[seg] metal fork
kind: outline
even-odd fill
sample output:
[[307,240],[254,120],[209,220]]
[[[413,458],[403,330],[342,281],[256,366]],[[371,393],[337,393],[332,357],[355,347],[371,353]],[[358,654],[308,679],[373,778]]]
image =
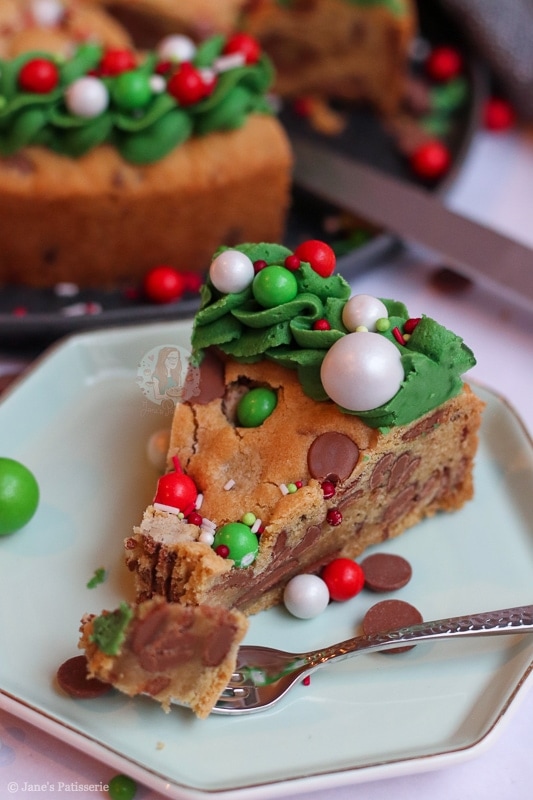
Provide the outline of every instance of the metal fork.
[[317,669],[329,663],[365,653],[389,650],[412,645],[419,642],[462,637],[476,637],[500,634],[533,633],[533,605],[529,605],[430,621],[385,632],[358,636],[328,647],[305,653],[291,653],[267,647],[246,645],[239,648],[236,672],[214,707],[212,713],[225,714],[247,714],[264,710],[273,706],[295,685]]

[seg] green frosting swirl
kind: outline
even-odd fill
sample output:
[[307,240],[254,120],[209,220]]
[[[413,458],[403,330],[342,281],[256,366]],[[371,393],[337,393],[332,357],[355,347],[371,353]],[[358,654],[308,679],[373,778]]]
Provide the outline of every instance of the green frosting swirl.
[[[125,110],[117,100],[115,88],[120,76],[100,77],[109,92],[109,107],[95,118],[81,117],[70,112],[65,102],[65,90],[78,78],[97,71],[103,55],[102,46],[86,43],[79,48],[72,59],[62,63],[49,53],[37,52],[25,53],[12,60],[0,60],[0,155],[8,156],[29,145],[39,145],[76,159],[104,142],[114,145],[126,160],[138,164],[152,163],[161,159],[192,136],[202,136],[214,132],[240,128],[251,113],[273,113],[265,94],[273,83],[273,67],[263,54],[256,64],[238,66],[217,74],[216,83],[213,93],[196,103],[184,107],[166,91],[152,93],[148,103],[139,108]],[[27,92],[20,88],[18,78],[21,68],[36,57],[55,61],[59,72],[59,82],[57,88],[45,93]],[[212,68],[215,61],[222,53],[225,42],[224,36],[214,36],[199,46],[192,63],[197,68]],[[152,53],[133,71],[148,80],[153,77],[158,57]]]
[[116,610],[110,613],[100,615],[93,620],[93,632],[90,638],[98,647],[103,653],[113,656],[118,654],[125,639],[127,629],[133,616],[133,611],[127,603],[122,602]]
[[[329,401],[320,378],[321,364],[329,348],[348,332],[342,321],[342,311],[351,294],[350,286],[339,274],[324,278],[317,274],[308,263],[303,262],[295,274],[298,285],[298,295],[292,301],[267,309],[260,306],[254,298],[251,286],[239,293],[223,294],[216,289],[208,278],[201,291],[201,306],[194,320],[192,343],[195,363],[200,363],[206,348],[215,346],[239,362],[250,363],[268,359],[297,372],[304,393],[317,401]],[[389,339],[400,351],[405,378],[395,396],[385,404],[375,409],[362,412],[342,411],[356,415],[371,427],[382,430],[412,422],[460,392],[463,384],[461,375],[476,364],[473,353],[458,336],[429,317],[423,316],[403,344],[397,340],[392,332],[396,328],[402,333],[410,316],[403,303],[388,299],[381,299],[387,309],[390,326],[382,335]],[[234,248],[246,254],[252,261],[263,260],[268,265],[283,265],[285,258],[293,252],[280,245],[262,244],[244,244]],[[330,324],[330,330],[314,330],[313,323],[325,319]],[[230,248],[221,248],[216,254]]]

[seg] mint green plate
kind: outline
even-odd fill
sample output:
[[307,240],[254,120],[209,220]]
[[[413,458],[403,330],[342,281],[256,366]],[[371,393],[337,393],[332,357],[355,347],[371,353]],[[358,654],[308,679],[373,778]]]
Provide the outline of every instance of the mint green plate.
[[[82,334],[56,345],[0,403],[0,455],[19,459],[36,473],[43,496],[36,516],[23,530],[0,540],[0,583],[4,600],[0,607],[0,706],[172,798],[269,798],[435,768],[472,756],[489,745],[512,704],[521,697],[533,662],[533,638],[522,635],[420,645],[404,655],[377,654],[336,664],[313,675],[310,686],[299,686],[273,710],[248,717],[231,718],[216,715],[200,722],[188,710],[176,707],[167,715],[149,698],[129,699],[116,694],[90,701],[72,700],[56,687],[55,674],[59,664],[76,653],[81,615],[114,606],[123,598],[132,598],[131,577],[123,564],[122,543],[152,498],[158,475],[145,454],[150,434],[170,425],[173,404],[157,404],[151,394],[151,370],[163,345],[178,349],[185,367],[191,323],[176,322]],[[476,463],[476,498],[457,514],[436,516],[378,549],[401,554],[412,563],[413,579],[395,595],[415,605],[426,619],[533,603],[533,446],[517,416],[501,398],[476,386],[487,404]],[[280,607],[253,617],[247,641],[295,650],[315,648],[357,633],[366,609],[381,598],[364,591],[348,603],[333,604],[316,620],[298,621]],[[107,580],[92,590],[86,584],[99,566],[107,570]]]

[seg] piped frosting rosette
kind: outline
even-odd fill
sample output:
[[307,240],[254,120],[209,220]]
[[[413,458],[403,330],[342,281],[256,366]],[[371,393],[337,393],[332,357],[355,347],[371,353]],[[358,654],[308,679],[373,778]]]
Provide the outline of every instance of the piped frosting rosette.
[[333,400],[343,412],[356,414],[370,426],[382,430],[412,422],[459,392],[463,384],[461,376],[476,363],[472,352],[458,336],[427,316],[412,318],[402,302],[363,295],[351,296],[350,286],[341,275],[332,275],[333,253],[324,243],[316,242],[315,247],[330,250],[330,265],[325,269],[313,263],[313,252],[306,243],[300,252],[311,253],[307,262],[284,246],[269,244],[243,244],[236,248],[222,248],[216,255],[202,290],[201,306],[195,318],[192,342],[195,361],[199,363],[206,348],[216,347],[228,356],[243,363],[268,359],[297,372],[304,393],[317,401]]
[[27,52],[11,60],[0,60],[0,155],[8,156],[27,146],[39,145],[71,157],[79,157],[102,143],[111,143],[127,161],[139,164],[156,162],[191,137],[242,127],[250,113],[273,113],[266,95],[273,81],[273,69],[270,62],[258,48],[251,58],[249,53],[226,53],[229,40],[222,36],[215,36],[196,47],[187,37],[179,36],[173,49],[165,39],[158,50],[144,54],[125,51],[105,51],[99,44],[89,43],[80,46],[72,58],[65,61],[48,52]]

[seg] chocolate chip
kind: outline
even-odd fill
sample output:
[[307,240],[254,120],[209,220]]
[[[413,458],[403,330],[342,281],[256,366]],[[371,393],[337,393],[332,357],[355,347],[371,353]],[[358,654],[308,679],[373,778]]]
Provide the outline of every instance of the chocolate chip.
[[385,553],[377,553],[367,557],[360,562],[360,565],[363,570],[365,578],[365,587],[376,592],[384,592],[393,591],[401,588],[407,584],[411,578],[412,574],[412,569],[410,563],[402,557],[397,555]]
[[320,480],[330,480],[334,482],[343,481],[350,475],[357,463],[359,456],[359,449],[357,445],[351,438],[344,434],[336,432],[327,432],[317,437],[310,446],[308,453],[308,466],[311,476]]
[[[388,599],[380,602],[371,607],[367,612],[363,620],[363,632],[368,635],[387,632],[399,628],[416,624],[421,623],[423,619],[419,611],[413,606],[403,601],[394,599]],[[396,648],[392,648],[384,651],[386,653],[400,653],[411,649],[416,645],[407,645]]]
[[58,683],[61,689],[71,696],[78,699],[90,699],[98,697],[110,691],[112,687],[108,684],[97,679],[88,677],[87,663],[85,655],[80,655],[71,658],[64,662],[59,668],[56,675]]
[[197,404],[206,404],[215,399],[221,398],[224,394],[225,386],[224,366],[218,355],[209,349],[205,354],[203,359],[199,367],[190,366],[186,378],[183,393],[183,398],[187,400],[191,400]]

